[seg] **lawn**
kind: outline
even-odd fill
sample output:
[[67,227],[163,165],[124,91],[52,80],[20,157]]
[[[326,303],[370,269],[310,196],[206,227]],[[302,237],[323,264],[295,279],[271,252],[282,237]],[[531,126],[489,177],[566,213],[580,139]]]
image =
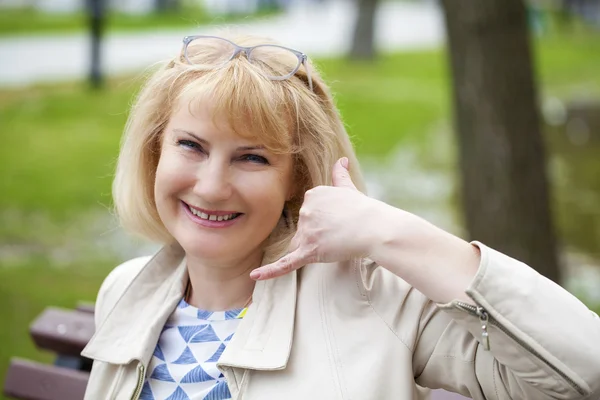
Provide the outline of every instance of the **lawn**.
[[[48,305],[72,307],[80,300],[92,301],[103,277],[118,261],[119,256],[104,251],[95,237],[87,236],[81,225],[86,225],[91,211],[104,215],[110,206],[110,184],[120,136],[132,98],[140,83],[132,77],[109,80],[105,91],[92,91],[83,83],[38,86],[25,90],[0,90],[0,233],[0,318],[3,327],[0,332],[0,377],[3,381],[9,357],[14,355],[49,360],[49,356],[35,350],[27,334],[28,324]],[[449,125],[450,110],[446,56],[442,51],[420,51],[385,55],[373,64],[351,64],[344,59],[320,60],[318,64],[333,87],[337,102],[362,159],[385,158],[398,145],[415,146],[426,143],[434,127]],[[600,97],[600,37],[592,35],[571,35],[538,40],[536,48],[538,75],[542,96],[570,97],[581,91]]]

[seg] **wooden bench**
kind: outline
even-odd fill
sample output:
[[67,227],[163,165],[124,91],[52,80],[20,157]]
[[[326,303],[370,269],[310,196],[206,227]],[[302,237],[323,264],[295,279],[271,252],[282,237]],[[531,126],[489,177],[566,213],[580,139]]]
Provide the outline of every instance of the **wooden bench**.
[[[11,359],[4,387],[4,394],[15,399],[26,400],[82,400],[89,377],[92,361],[82,357],[80,353],[91,338],[94,332],[93,305],[81,304],[74,310],[70,310],[52,307],[47,308],[30,326],[30,335],[38,348],[50,351],[57,355],[53,365],[49,365],[17,358]],[[433,390],[431,396],[431,400],[467,400],[465,397],[442,390]]]
[[53,365],[49,365],[17,358],[11,359],[4,386],[4,394],[17,399],[32,400],[79,400],[83,399],[92,363],[90,359],[81,358],[80,353],[94,333],[94,327],[93,306],[82,304],[75,310],[69,310],[52,307],[47,308],[41,315],[34,320],[30,327],[30,335],[38,348],[50,351],[57,355]]

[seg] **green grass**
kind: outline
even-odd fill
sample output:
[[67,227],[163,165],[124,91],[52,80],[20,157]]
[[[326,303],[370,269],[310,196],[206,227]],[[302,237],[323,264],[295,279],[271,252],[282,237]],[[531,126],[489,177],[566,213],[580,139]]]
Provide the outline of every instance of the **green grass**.
[[16,211],[23,210],[33,211],[42,210],[54,220],[58,221],[99,204],[109,205],[111,173],[118,148],[119,136],[123,128],[127,106],[132,94],[132,88],[125,85],[113,86],[102,92],[83,89],[79,84],[66,86],[39,88],[22,92],[0,95],[3,146],[0,147],[0,155],[3,172],[0,184],[0,193],[10,193],[10,196],[0,196],[0,209]]
[[536,64],[539,74],[540,90],[547,95],[554,95],[560,97],[573,96],[577,94],[586,93],[592,96],[597,96],[600,92],[600,58],[599,45],[600,32],[592,35],[584,34],[575,34],[567,38],[556,36],[544,40],[543,45],[539,50],[539,58]]
[[[104,277],[115,264],[114,260],[100,261],[96,260],[84,265],[66,265],[61,268],[57,268],[47,264],[44,259],[34,259],[27,263],[7,265],[4,262],[0,269],[0,296],[2,328],[0,332],[0,342],[6,344],[0,347],[0,393],[3,385],[10,358],[16,356],[49,363],[53,361],[55,355],[48,352],[40,352],[31,341],[28,330],[31,323],[49,305],[71,309],[77,305],[79,301],[91,302],[95,301],[95,295]],[[0,399],[6,398],[0,394]]]
[[[188,6],[177,10],[136,15],[114,12],[107,12],[105,20],[105,30],[110,31],[132,31],[162,29],[191,28],[201,25],[230,22],[234,22],[273,15],[276,11],[261,11],[251,15],[212,16],[198,6]],[[60,34],[80,32],[85,32],[89,30],[89,16],[85,12],[67,13],[46,13],[30,8],[20,8],[18,9],[3,9],[0,15],[0,36],[26,35],[37,34]]]
[[[0,383],[4,378],[9,356],[14,355],[49,361],[51,356],[37,352],[30,341],[27,330],[31,321],[48,305],[72,307],[80,300],[93,300],[104,275],[117,261],[110,258],[98,258],[97,252],[81,261],[61,261],[47,255],[53,247],[66,241],[77,247],[77,238],[66,233],[83,221],[88,210],[102,209],[110,206],[110,186],[119,140],[131,101],[140,84],[136,79],[124,78],[109,81],[105,91],[92,91],[83,83],[38,86],[24,90],[0,90],[0,241],[5,244],[0,248],[0,319],[4,328],[0,330],[0,342],[5,344],[0,351]],[[352,64],[343,59],[318,61],[319,65],[336,94],[336,99],[361,157],[383,158],[399,145],[426,146],[432,128],[449,124],[450,102],[446,57],[444,51],[420,51],[385,55],[373,64]],[[555,36],[546,38],[537,45],[538,79],[542,94],[567,97],[580,90],[600,96],[600,38],[596,35],[573,35],[567,37]],[[6,244],[33,246],[33,256],[7,261]],[[83,236],[91,248],[95,242]]]
[[442,118],[448,117],[448,85],[445,73],[445,56],[444,52],[415,52],[383,55],[375,64],[349,63],[345,59],[325,60],[319,64],[323,70],[326,78],[330,81],[339,107],[346,123],[349,132],[353,137],[358,153],[364,155],[383,155],[392,149],[391,145],[397,144],[407,140],[419,142],[419,136]]

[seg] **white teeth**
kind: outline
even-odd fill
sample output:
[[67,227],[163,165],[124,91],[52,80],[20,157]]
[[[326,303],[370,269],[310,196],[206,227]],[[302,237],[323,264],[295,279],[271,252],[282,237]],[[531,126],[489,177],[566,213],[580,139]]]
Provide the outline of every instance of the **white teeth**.
[[206,220],[215,221],[225,221],[235,218],[233,217],[237,215],[235,213],[227,215],[210,215],[197,210],[191,207],[189,207],[190,211],[196,216],[197,216],[202,219]]

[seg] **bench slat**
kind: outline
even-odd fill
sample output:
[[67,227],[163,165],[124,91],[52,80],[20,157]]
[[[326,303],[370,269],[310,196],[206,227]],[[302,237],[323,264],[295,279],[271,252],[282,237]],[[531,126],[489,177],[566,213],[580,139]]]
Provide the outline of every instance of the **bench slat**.
[[76,307],[76,310],[82,312],[91,313],[89,314],[94,314],[95,310],[95,305],[94,303],[84,302],[79,302]]
[[82,400],[84,396],[86,387],[90,373],[60,367],[43,364],[16,358],[12,358],[6,377],[4,388],[4,393],[17,399],[38,400]]
[[39,348],[44,349],[60,354],[74,356],[78,356],[89,341],[94,333],[95,328],[94,323],[94,315],[87,312],[82,312],[52,307],[48,307],[44,311],[30,326],[30,333],[33,340]]

